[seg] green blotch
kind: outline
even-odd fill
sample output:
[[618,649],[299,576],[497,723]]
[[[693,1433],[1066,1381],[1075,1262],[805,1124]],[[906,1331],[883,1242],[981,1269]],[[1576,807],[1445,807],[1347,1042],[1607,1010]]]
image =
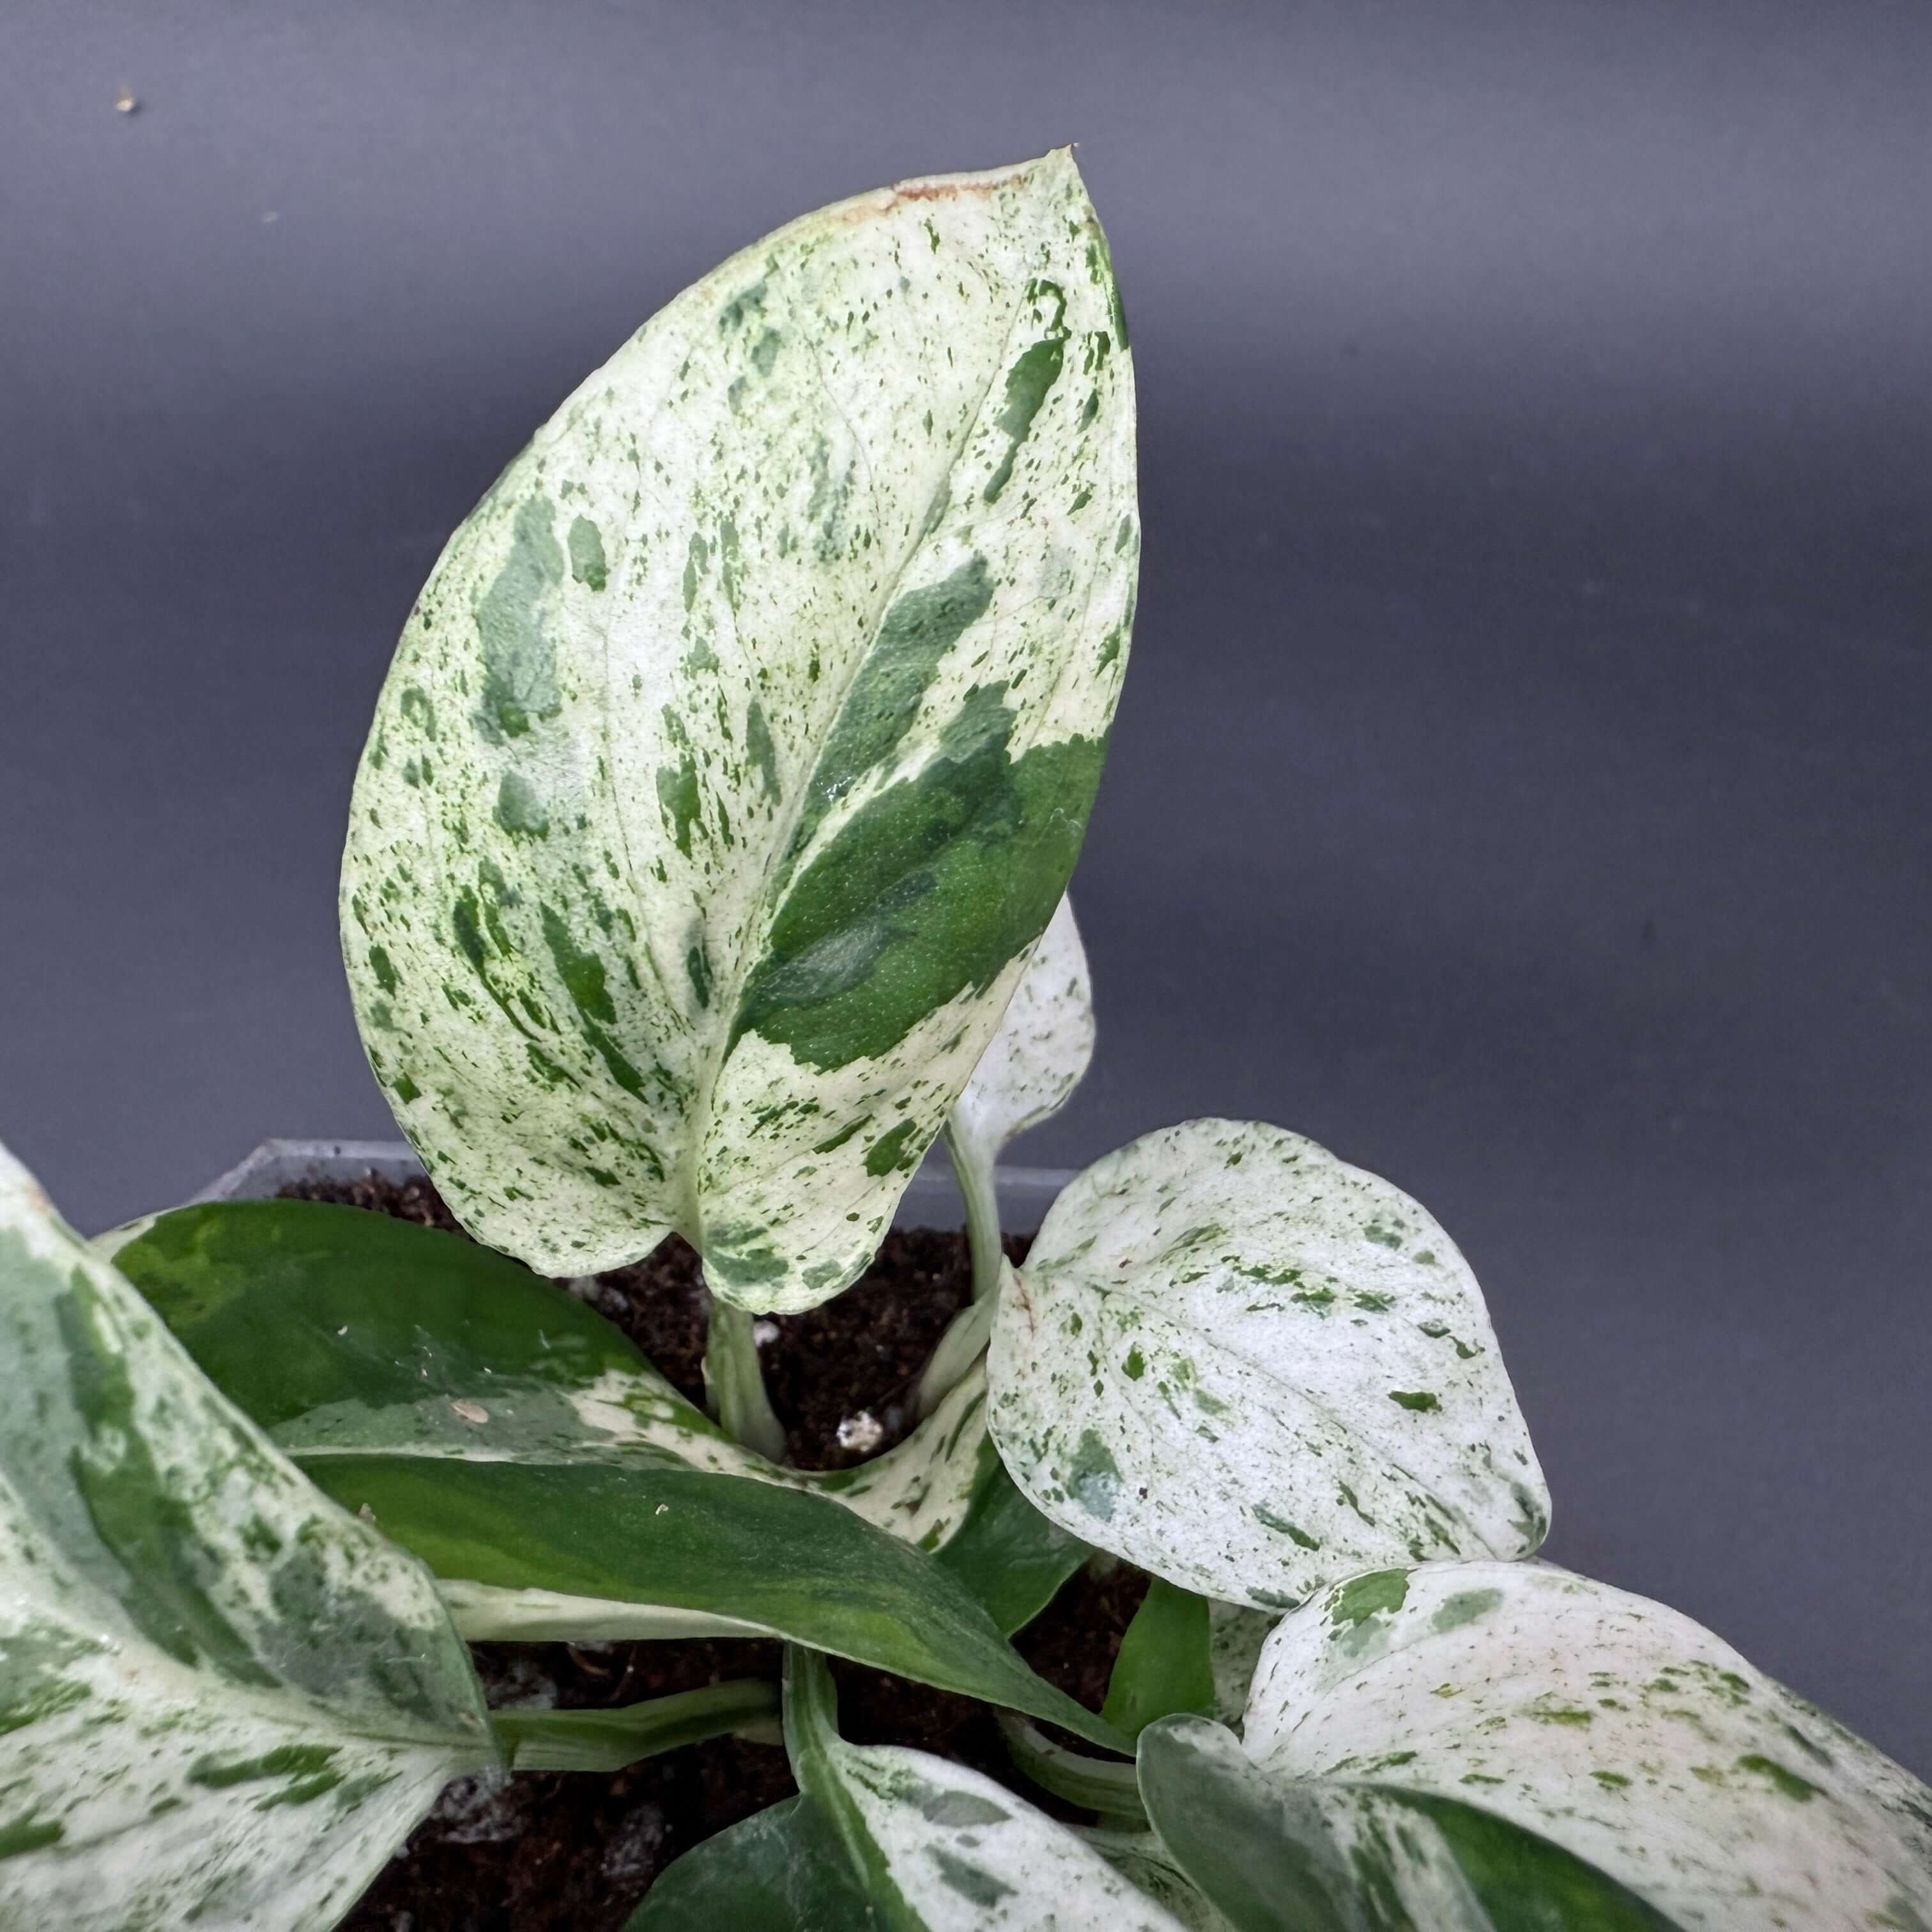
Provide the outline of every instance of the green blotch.
[[186,1774],[190,1783],[210,1789],[224,1789],[267,1778],[286,1776],[308,1777],[326,1772],[338,1754],[337,1747],[289,1743],[251,1758],[224,1762],[211,1757],[198,1760]]
[[550,506],[538,496],[521,504],[514,516],[510,554],[476,606],[476,617],[483,650],[479,724],[485,738],[494,742],[526,734],[533,724],[556,716],[561,707],[554,649],[541,621],[549,595],[563,578],[564,555],[551,530]]
[[1376,1292],[1362,1291],[1356,1293],[1352,1298],[1354,1306],[1358,1310],[1368,1312],[1387,1312],[1394,1305],[1394,1298],[1388,1294]]
[[1130,1379],[1138,1381],[1144,1376],[1146,1366],[1143,1352],[1136,1344],[1130,1348],[1123,1365],[1124,1372]]
[[1431,1392],[1390,1390],[1388,1399],[1406,1409],[1418,1413],[1432,1412],[1440,1409],[1439,1398]]
[[943,1827],[968,1829],[1007,1822],[1012,1814],[1008,1809],[974,1792],[944,1790],[930,1786],[917,1784],[901,1794],[929,1822]]
[[1016,1895],[1014,1888],[982,1868],[961,1858],[943,1846],[934,1845],[926,1848],[938,1870],[942,1882],[950,1888],[982,1910],[990,1910],[1006,1898]]
[[0,1859],[11,1858],[49,1846],[59,1841],[64,1834],[64,1825],[58,1820],[36,1820],[29,1817],[0,1827]]
[[1762,1755],[1753,1754],[1738,1758],[1736,1768],[1766,1778],[1782,1796],[1796,1802],[1808,1802],[1820,1792],[1820,1787],[1778,1762]]
[[566,538],[572,573],[574,579],[595,592],[602,592],[608,580],[608,564],[600,531],[595,522],[580,514],[572,520]]
[[1616,1790],[1628,1788],[1632,1781],[1627,1775],[1612,1771],[1594,1768],[1591,1773],[1592,1778],[1606,1790]]
[[368,963],[382,992],[387,995],[393,995],[398,989],[399,980],[390,957],[382,946],[376,944],[370,946],[368,955]]
[[542,926],[546,944],[567,994],[580,1017],[580,1028],[619,1086],[636,1098],[643,1098],[644,1084],[641,1075],[606,1030],[616,1019],[604,966],[598,956],[578,947],[556,909],[545,904],[542,909]]
[[1502,1601],[1502,1592],[1492,1588],[1456,1593],[1444,1600],[1431,1618],[1431,1629],[1438,1632],[1448,1630],[1472,1623],[1497,1607]]
[[1263,1526],[1276,1533],[1287,1535],[1298,1546],[1312,1551],[1322,1546],[1319,1540],[1311,1536],[1292,1522],[1277,1514],[1263,1505],[1252,1505],[1251,1513]]
[[763,277],[748,286],[720,309],[719,328],[722,333],[742,327],[764,308],[768,285]]
[[731,1039],[754,1030],[821,1072],[884,1054],[930,1013],[969,990],[978,994],[1043,930],[1061,896],[1080,847],[1105,753],[1102,740],[1080,738],[1034,748],[1016,763],[1006,754],[1013,722],[999,685],[982,688],[946,730],[936,756],[923,770],[868,801],[798,876],[772,922],[766,952],[746,980]]
[[774,800],[778,799],[781,787],[775,746],[761,704],[754,698],[748,708],[746,725],[746,748],[759,776],[766,798]]
[[864,1162],[865,1169],[870,1174],[878,1178],[893,1171],[916,1166],[923,1148],[910,1147],[918,1130],[916,1123],[909,1118],[880,1137],[868,1151]]
[[889,609],[812,770],[801,816],[790,844],[788,864],[796,860],[829,811],[868,773],[890,760],[910,730],[941,659],[990,606],[993,588],[985,557],[976,555],[939,583],[904,593]]
[[1120,1481],[1119,1467],[1105,1443],[1091,1428],[1083,1431],[1076,1454],[1066,1474],[1069,1494],[1088,1514],[1103,1522],[1112,1520],[1115,1509]]
[[691,855],[692,827],[700,820],[701,803],[698,767],[693,754],[687,749],[678,765],[658,766],[656,776],[656,787],[660,806],[670,828],[678,851],[686,858]]
[[499,826],[514,837],[547,838],[550,827],[547,812],[529,780],[518,771],[507,770],[500,779],[494,815]]
[[688,613],[692,610],[708,560],[709,547],[702,535],[694,531],[688,539],[687,559],[682,580],[682,590],[684,607]]
[[813,1152],[823,1154],[835,1150],[850,1142],[871,1120],[872,1116],[867,1114],[859,1118],[826,1140],[814,1145]]
[[768,1244],[763,1227],[733,1226],[707,1232],[704,1257],[739,1284],[755,1284],[783,1279],[789,1271],[784,1257]]
[[420,1097],[422,1090],[409,1075],[404,1073],[397,1076],[392,1084],[392,1090],[398,1103],[406,1106],[410,1105]]
[[1066,336],[1064,328],[1030,346],[1007,373],[1004,405],[995,425],[1009,440],[1006,454],[984,488],[983,498],[988,504],[997,500],[1010,480],[1019,450],[1030,433],[1034,420],[1064,366]]
[[686,950],[685,958],[686,971],[695,1000],[700,1008],[709,1008],[713,982],[713,976],[704,940],[701,934]]
[[78,1637],[54,1624],[31,1622],[10,1631],[4,1640],[4,1672],[0,1672],[0,1736],[84,1702],[92,1694],[86,1684],[60,1674],[72,1665],[101,1652],[104,1646]]
[[1382,1612],[1392,1614],[1401,1609],[1406,1600],[1408,1572],[1401,1569],[1389,1569],[1354,1577],[1333,1592],[1328,1603],[1328,1615],[1330,1629],[1337,1632],[1352,1631]]
[[752,362],[760,376],[769,376],[775,364],[782,340],[777,331],[768,328],[760,336],[752,350]]
[[428,695],[419,686],[411,685],[403,689],[399,706],[404,718],[413,724],[424,736],[434,741],[438,735],[434,709]]

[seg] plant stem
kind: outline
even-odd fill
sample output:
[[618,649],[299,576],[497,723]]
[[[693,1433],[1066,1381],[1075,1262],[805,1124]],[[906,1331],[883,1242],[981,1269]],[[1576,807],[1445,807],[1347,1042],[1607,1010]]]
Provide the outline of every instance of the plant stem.
[[708,1404],[716,1420],[736,1440],[774,1462],[782,1461],[785,1448],[784,1432],[772,1410],[766,1390],[754,1330],[754,1318],[748,1312],[713,1294],[710,1304],[704,1371]]
[[946,1130],[946,1145],[965,1204],[973,1276],[974,1301],[991,1300],[998,1293],[1004,1259],[1000,1214],[995,1186],[993,1158],[950,1124]]
[[1051,1743],[1030,1721],[1014,1713],[1000,1712],[997,1720],[1009,1754],[1017,1768],[1044,1789],[1068,1802],[1081,1806],[1129,1829],[1145,1830],[1148,1820],[1139,1795],[1135,1765],[1089,1757]]
[[778,1695],[772,1685],[761,1681],[740,1679],[619,1708],[581,1710],[501,1710],[490,1713],[490,1727],[514,1769],[615,1772],[646,1757],[716,1736],[736,1733],[766,1742],[778,1742]]
[[917,1384],[915,1399],[916,1417],[922,1420],[930,1416],[983,1354],[988,1345],[996,1303],[988,1300],[973,1302],[953,1317],[941,1337]]

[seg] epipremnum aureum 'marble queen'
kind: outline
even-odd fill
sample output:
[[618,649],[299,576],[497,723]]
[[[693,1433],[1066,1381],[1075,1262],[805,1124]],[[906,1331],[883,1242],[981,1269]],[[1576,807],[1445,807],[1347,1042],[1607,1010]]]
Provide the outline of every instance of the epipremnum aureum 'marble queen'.
[[478,1236],[552,1273],[592,1272],[633,1260],[674,1228],[700,1247],[712,1288],[742,1306],[793,1310],[826,1299],[863,1270],[903,1186],[985,1050],[1078,855],[1126,656],[1137,558],[1131,366],[1106,245],[1069,153],[1008,170],[901,185],[815,212],[732,259],[674,299],[568,400],[454,536],[411,615],[386,686],[356,787],[342,900],[350,982],[375,1070],[438,1185]]

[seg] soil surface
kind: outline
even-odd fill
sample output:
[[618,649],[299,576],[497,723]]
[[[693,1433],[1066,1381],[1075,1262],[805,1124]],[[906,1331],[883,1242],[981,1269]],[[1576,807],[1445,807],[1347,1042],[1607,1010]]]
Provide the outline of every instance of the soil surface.
[[[795,1790],[782,1748],[722,1738],[652,1757],[618,1773],[492,1773],[456,1781],[344,1922],[345,1932],[617,1932],[664,1868],[702,1839],[790,1795]],[[926,1228],[893,1232],[864,1277],[832,1302],[802,1316],[775,1318],[760,1353],[772,1406],[787,1430],[789,1460],[806,1468],[844,1467],[888,1449],[911,1428],[910,1390],[949,1320],[969,1297],[970,1263],[962,1232]],[[599,1646],[478,1644],[472,1652],[491,1706],[618,1706],[742,1676],[778,1677],[778,1646],[752,1641],[654,1642]],[[856,1666],[836,1662],[842,1730],[854,1742],[904,1744],[974,1766],[1058,1816],[1081,1816],[1021,1778],[1008,1761],[991,1708],[972,1700]],[[694,1251],[673,1237],[643,1262],[577,1286],[689,1397],[700,1401],[706,1303]],[[1120,1639],[1148,1586],[1144,1575],[1124,1564],[1077,1574],[1015,1644],[1036,1671],[1093,1710],[1100,1708]],[[345,1203],[462,1233],[432,1186],[421,1178],[398,1185],[372,1175],[358,1180],[291,1183],[284,1196]],[[1023,1260],[1028,1238],[1006,1236],[1007,1253]]]

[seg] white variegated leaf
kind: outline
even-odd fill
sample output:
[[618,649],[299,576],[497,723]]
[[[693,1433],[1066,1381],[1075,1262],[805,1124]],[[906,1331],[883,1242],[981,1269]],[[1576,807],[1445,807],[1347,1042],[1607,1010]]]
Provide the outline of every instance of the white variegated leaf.
[[736,256],[674,300],[568,400],[450,542],[404,631],[358,779],[343,882],[344,950],[364,1043],[399,1118],[454,1210],[483,1239],[550,1274],[590,1274],[632,1261],[674,1228],[699,1246],[714,1291],[754,1310],[808,1307],[855,1279],[993,1034],[1078,854],[1124,664],[1137,556],[1131,371],[1106,246],[1068,152],[1013,168],[904,184],[812,214]]
[[1216,1718],[1221,1722],[1238,1728],[1263,1646],[1279,1619],[1277,1613],[1216,1600],[1210,1604],[1210,1653],[1214,1683]]
[[1078,1834],[1028,1804],[1001,1784],[958,1763],[899,1746],[851,1746],[838,1736],[830,1673],[821,1660],[795,1650],[788,1654],[785,1721],[788,1742],[800,1786],[832,1821],[872,1896],[899,1932],[1182,1932],[1182,1923],[1126,1878]]
[[1006,1278],[990,1351],[991,1427],[1004,1461],[1035,1507],[1072,1533],[1203,1595],[1272,1609],[1292,1607],[1325,1582],[1378,1563],[1528,1554],[1547,1528],[1547,1495],[1474,1276],[1441,1226],[1402,1191],[1300,1137],[1264,1124],[1204,1120],[1149,1135],[1103,1160],[1071,1183],[1048,1212],[1022,1273]]
[[1374,1780],[1472,1804],[1544,1836],[1613,1878],[1684,1927],[1823,1932],[1932,1924],[1932,1792],[1896,1764],[1765,1676],[1714,1634],[1668,1607],[1545,1565],[1480,1562],[1376,1573],[1352,1579],[1283,1621],[1265,1647],[1245,1719],[1246,1751],[1272,1779]]
[[281,1932],[333,1925],[453,1775],[494,1759],[469,1659],[425,1571],[374,1531],[328,1502],[212,1388],[130,1286],[59,1222],[22,1168],[0,1151],[0,1927],[6,1932],[116,1932],[178,1926]]
[[1035,949],[997,1033],[956,1103],[950,1131],[956,1158],[963,1152],[990,1168],[1010,1139],[1049,1118],[1063,1106],[1084,1076],[1093,1056],[1096,1036],[1087,958],[1069,898],[1064,898]]

